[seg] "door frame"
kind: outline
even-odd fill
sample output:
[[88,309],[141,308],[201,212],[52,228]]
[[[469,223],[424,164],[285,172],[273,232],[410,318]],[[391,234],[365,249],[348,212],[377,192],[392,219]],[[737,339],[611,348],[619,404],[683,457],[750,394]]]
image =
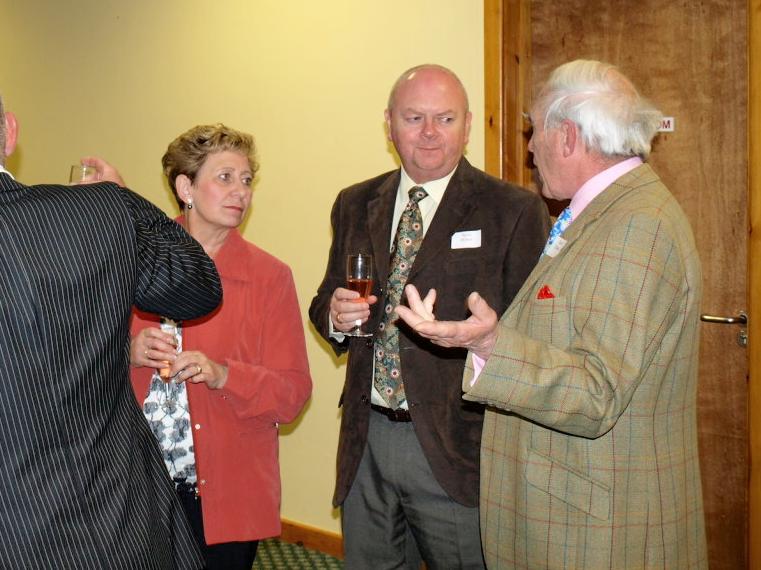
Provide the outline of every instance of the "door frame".
[[[485,170],[493,175],[527,187],[531,180],[531,173],[526,163],[527,145],[523,127],[524,113],[530,100],[531,39],[530,0],[484,0],[485,150]],[[755,379],[761,376],[761,342],[753,342],[761,336],[761,318],[754,320],[753,315],[761,315],[761,263],[753,265],[752,259],[761,259],[761,0],[748,0],[748,83],[749,87],[748,130],[748,206],[749,234],[746,267],[748,279],[748,349],[749,471],[748,557],[750,570],[761,570],[761,434],[761,382]]]
[[[749,220],[748,261],[748,315],[761,315],[761,265],[752,263],[752,259],[761,259],[761,0],[748,0],[748,71],[749,83],[748,136]],[[749,458],[750,483],[749,496],[749,566],[751,570],[761,570],[761,469],[758,464],[761,460],[761,384],[758,379],[761,374],[761,342],[753,342],[757,338],[761,338],[761,319],[749,318],[748,329],[749,341],[748,345],[749,365]]]

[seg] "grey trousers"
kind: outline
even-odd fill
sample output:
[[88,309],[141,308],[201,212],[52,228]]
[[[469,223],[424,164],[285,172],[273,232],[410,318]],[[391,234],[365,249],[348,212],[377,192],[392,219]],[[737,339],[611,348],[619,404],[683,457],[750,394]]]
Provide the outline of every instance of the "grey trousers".
[[480,540],[478,508],[465,507],[451,499],[436,481],[421,448],[412,423],[392,422],[379,413],[371,411],[368,440],[357,475],[342,508],[342,522],[345,556],[345,567],[349,570],[389,570],[394,569],[419,570],[422,559],[429,570],[485,569]]

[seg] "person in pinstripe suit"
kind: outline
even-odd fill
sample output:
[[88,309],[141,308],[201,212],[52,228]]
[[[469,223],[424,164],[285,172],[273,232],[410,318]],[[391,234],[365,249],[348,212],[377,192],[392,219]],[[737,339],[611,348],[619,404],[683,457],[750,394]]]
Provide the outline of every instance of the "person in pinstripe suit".
[[414,289],[407,291],[411,309],[397,308],[397,312],[423,336],[440,345],[466,347],[470,350],[463,381],[464,399],[487,404],[481,448],[481,523],[484,551],[489,569],[703,569],[708,568],[697,439],[696,412],[701,269],[690,224],[680,206],[650,166],[644,163],[661,114],[640,96],[633,84],[615,67],[601,62],[578,60],[556,68],[530,112],[534,129],[530,144],[546,196],[570,201],[570,225],[547,244],[544,254],[500,320],[476,292],[469,299],[472,318],[461,322],[434,321],[435,291],[422,300]]
[[199,317],[213,310],[221,301],[221,286],[215,267],[199,245],[181,228],[150,203],[118,184],[103,182],[82,186],[38,185],[28,187],[15,180],[5,168],[5,159],[14,149],[18,131],[15,116],[4,112],[0,101],[0,405],[0,569],[201,569],[201,556],[168,477],[155,440],[135,400],[129,381],[129,320],[132,306],[184,320]]

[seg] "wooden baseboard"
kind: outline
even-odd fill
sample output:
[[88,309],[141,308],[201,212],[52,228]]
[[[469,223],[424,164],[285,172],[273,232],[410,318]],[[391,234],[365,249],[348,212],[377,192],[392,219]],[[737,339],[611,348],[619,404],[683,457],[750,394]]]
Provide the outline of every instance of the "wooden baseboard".
[[343,560],[343,540],[341,534],[328,531],[293,521],[282,519],[282,525],[281,540],[291,543],[298,544],[310,549],[319,551],[339,559]]

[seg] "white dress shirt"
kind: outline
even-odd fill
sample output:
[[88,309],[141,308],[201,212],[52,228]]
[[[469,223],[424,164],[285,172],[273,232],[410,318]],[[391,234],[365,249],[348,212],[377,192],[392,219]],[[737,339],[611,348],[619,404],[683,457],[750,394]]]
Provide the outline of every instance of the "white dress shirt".
[[[428,195],[418,203],[420,208],[423,221],[423,235],[424,237],[443,198],[444,193],[456,169],[439,179],[420,184],[414,183],[402,166],[400,179],[395,202],[393,219],[389,243],[389,254],[392,249],[395,241],[397,228],[402,214],[409,200],[409,190],[416,186],[422,186]],[[371,377],[371,402],[376,405],[387,407],[387,404],[375,388]],[[329,328],[330,336],[340,342],[344,341],[345,335],[333,329],[332,319],[329,318]],[[407,410],[406,401],[400,407]]]

